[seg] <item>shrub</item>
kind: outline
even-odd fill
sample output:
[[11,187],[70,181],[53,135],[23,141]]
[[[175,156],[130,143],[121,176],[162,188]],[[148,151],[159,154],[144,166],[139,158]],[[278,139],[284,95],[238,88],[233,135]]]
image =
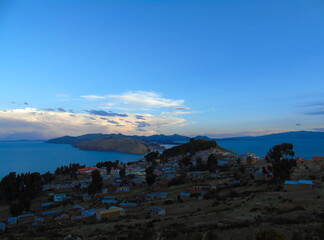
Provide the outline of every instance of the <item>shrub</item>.
[[279,232],[275,230],[271,229],[265,229],[267,230],[262,230],[258,232],[255,236],[255,240],[288,240],[288,238],[286,236]]
[[165,203],[163,204],[168,205],[173,204],[175,202],[172,200],[167,200],[163,202]]

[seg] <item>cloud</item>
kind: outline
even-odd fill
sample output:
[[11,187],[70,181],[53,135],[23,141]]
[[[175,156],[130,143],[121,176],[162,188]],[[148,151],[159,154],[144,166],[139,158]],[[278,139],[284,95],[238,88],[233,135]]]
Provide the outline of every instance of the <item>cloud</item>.
[[[24,108],[22,109],[12,109],[0,110],[0,139],[9,139],[13,140],[22,139],[47,139],[66,135],[75,136],[91,133],[105,133],[109,134],[114,133],[122,133],[128,135],[150,135],[164,132],[165,128],[175,126],[179,126],[185,123],[185,119],[172,116],[165,116],[148,114],[144,114],[145,121],[140,121],[136,116],[141,114],[130,113],[120,116],[111,112],[106,112],[109,116],[109,120],[105,117],[97,117],[93,116],[92,112],[70,114],[70,112],[46,111],[44,109],[28,108]],[[53,109],[45,109],[48,110],[55,110]],[[107,123],[108,120],[111,124]]]
[[260,136],[272,134],[276,133],[280,133],[294,131],[296,130],[288,129],[256,129],[258,130],[245,131],[228,133],[210,134],[204,134],[211,138],[230,138],[234,137],[251,136]]
[[116,125],[120,124],[116,121],[110,120],[106,121],[113,124],[118,124]]
[[170,108],[176,110],[188,110],[191,108],[183,106],[185,100],[179,99],[172,99],[164,98],[159,94],[154,92],[142,91],[131,91],[120,94],[110,94],[101,96],[97,95],[88,95],[80,96],[84,99],[90,101],[98,101],[98,100],[102,101],[105,108],[109,108],[127,110],[146,110],[162,108]]
[[136,123],[137,123],[138,128],[142,128],[150,126],[150,124],[143,121],[141,122],[137,121]]
[[136,119],[141,120],[145,120],[143,116],[141,115],[136,115]]
[[90,95],[83,95],[85,96],[80,96],[83,98],[90,101],[94,101],[98,100],[105,99],[105,96]]
[[320,132],[324,132],[324,127],[320,127],[316,128],[313,128],[313,130]]
[[312,112],[308,112],[305,114],[310,115],[324,115],[324,109],[320,109],[320,110]]
[[93,115],[105,116],[109,116],[114,117],[116,116],[121,117],[125,117],[129,116],[127,114],[123,114],[115,113],[110,111],[108,112],[101,110],[85,110],[85,112],[87,112]]
[[41,110],[45,111],[49,111],[52,112],[56,110],[52,108],[44,108]]
[[190,107],[172,107],[172,109],[177,110],[190,110]]
[[66,112],[66,110],[60,107],[61,108],[58,108],[56,109],[60,112]]
[[168,108],[181,106],[184,102],[184,100],[177,100],[162,98],[161,95],[154,92],[138,91],[134,92],[127,92],[122,94],[116,95],[108,95],[107,97],[112,100],[115,104],[119,104],[136,108],[145,109],[150,109],[168,107]]

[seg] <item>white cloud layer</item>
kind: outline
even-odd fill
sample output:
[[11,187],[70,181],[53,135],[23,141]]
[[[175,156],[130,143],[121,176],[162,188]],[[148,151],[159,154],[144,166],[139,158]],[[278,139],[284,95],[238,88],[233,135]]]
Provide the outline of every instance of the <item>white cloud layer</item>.
[[83,98],[90,101],[99,100],[104,100],[104,108],[110,108],[128,110],[146,110],[162,108],[170,108],[176,110],[189,110],[190,108],[183,106],[185,100],[179,99],[177,100],[164,98],[159,94],[154,92],[140,91],[132,91],[120,94],[103,95],[105,96],[92,95],[80,96]]
[[140,120],[137,114],[128,114],[122,118],[120,115],[106,116],[95,115],[88,113],[80,113],[58,112],[39,110],[35,108],[26,108],[22,109],[18,109],[4,110],[0,111],[0,139],[9,139],[13,140],[18,139],[47,139],[67,135],[76,136],[89,133],[120,133],[130,135],[150,135],[158,133],[163,130],[163,128],[171,126],[183,126],[185,123],[185,119],[180,118],[173,116],[162,115],[142,114]]

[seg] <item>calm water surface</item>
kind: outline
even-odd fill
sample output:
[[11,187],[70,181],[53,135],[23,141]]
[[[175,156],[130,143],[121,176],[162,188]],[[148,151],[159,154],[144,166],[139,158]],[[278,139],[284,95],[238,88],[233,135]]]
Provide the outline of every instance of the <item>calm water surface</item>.
[[235,152],[239,154],[243,154],[247,152],[251,152],[256,154],[257,156],[264,157],[271,148],[276,145],[283,143],[292,143],[294,146],[295,157],[302,157],[306,159],[311,159],[315,156],[324,156],[324,143],[323,139],[319,138],[311,138],[307,139],[274,139],[268,140],[270,139],[246,140],[248,139],[240,140],[218,140],[217,143],[221,146],[227,149],[233,150]]
[[[5,142],[0,142],[0,179],[12,171],[19,173],[24,172],[38,172],[43,173],[47,171],[53,172],[58,166],[67,165],[71,163],[77,163],[84,164],[87,166],[92,166],[101,161],[114,161],[118,159],[122,162],[136,161],[143,157],[143,155],[135,155],[116,152],[110,152],[88,151],[80,150],[66,144],[49,144],[42,141],[27,141]],[[251,152],[263,158],[272,146],[286,142],[294,144],[295,157],[299,156],[308,159],[312,159],[313,156],[324,156],[324,143],[323,139],[270,139],[245,140],[218,140],[217,143],[224,148],[230,149],[239,154]],[[167,148],[172,147],[171,145],[166,145]]]
[[58,166],[67,165],[71,163],[77,163],[84,164],[87,166],[92,166],[101,161],[113,161],[118,160],[122,162],[136,161],[142,158],[145,155],[137,155],[114,152],[86,151],[78,149],[66,144],[53,144],[45,143],[42,141],[26,141],[4,142],[0,142],[0,179],[10,172],[22,173],[23,172],[38,172],[43,173],[47,171],[53,172]]

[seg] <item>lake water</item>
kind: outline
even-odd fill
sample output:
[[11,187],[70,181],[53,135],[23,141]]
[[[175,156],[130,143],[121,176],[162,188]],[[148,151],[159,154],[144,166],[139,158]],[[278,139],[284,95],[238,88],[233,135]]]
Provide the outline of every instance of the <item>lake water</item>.
[[[0,179],[9,173],[13,171],[17,173],[28,172],[38,172],[43,173],[47,171],[53,172],[57,167],[74,163],[84,164],[91,167],[100,161],[114,161],[118,159],[122,162],[137,161],[145,155],[137,155],[113,152],[86,151],[77,149],[67,144],[49,144],[42,141],[26,141],[4,142],[0,142]],[[239,154],[243,154],[247,152],[251,152],[261,157],[265,156],[271,147],[285,142],[294,144],[295,157],[299,156],[310,160],[314,156],[324,156],[324,140],[320,139],[270,139],[232,140],[217,140],[218,144],[223,147],[234,151]],[[173,145],[166,145],[167,148]]]
[[138,155],[115,152],[87,151],[77,149],[67,144],[53,144],[45,143],[42,141],[25,141],[3,142],[0,141],[0,179],[10,172],[22,173],[23,172],[38,172],[43,173],[47,171],[53,172],[58,166],[67,165],[71,163],[77,163],[84,164],[87,166],[92,166],[101,161],[113,161],[118,160],[122,162],[136,161],[142,158],[145,155]]
[[218,145],[231,150],[238,154],[243,154],[247,152],[251,152],[255,154],[260,157],[264,157],[271,148],[276,145],[283,143],[292,143],[294,146],[295,157],[302,157],[306,159],[311,159],[315,156],[324,156],[324,143],[323,138],[310,138],[308,139],[251,139],[247,139],[239,140],[241,139],[233,140],[217,140]]

